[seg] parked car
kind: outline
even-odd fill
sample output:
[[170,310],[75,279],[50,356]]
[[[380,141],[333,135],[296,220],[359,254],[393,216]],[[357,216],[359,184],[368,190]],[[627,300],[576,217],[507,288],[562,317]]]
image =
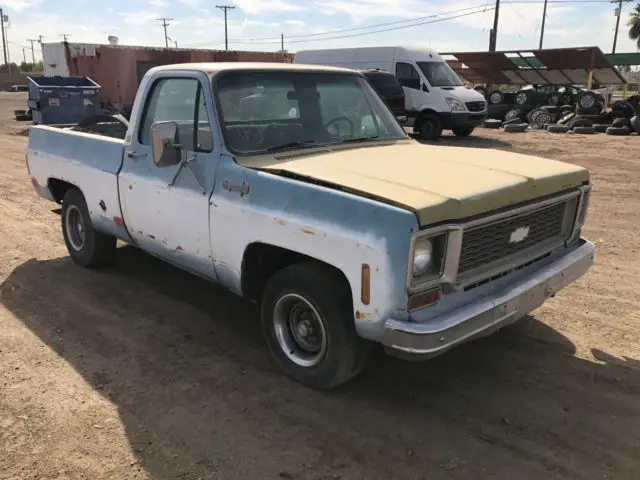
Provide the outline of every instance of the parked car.
[[28,90],[28,86],[26,85],[12,85],[5,90],[8,92],[27,92]]
[[[82,267],[99,267],[113,260],[119,239],[260,304],[261,322],[267,345],[279,366],[294,379],[316,388],[332,388],[354,377],[364,366],[372,343],[378,342],[393,354],[421,359],[431,358],[475,337],[486,335],[523,317],[587,271],[593,262],[595,245],[581,238],[591,187],[589,172],[580,166],[498,150],[422,145],[408,137],[361,73],[352,70],[284,64],[214,63],[163,66],[148,71],[139,87],[125,139],[47,126],[31,127],[26,152],[30,180],[39,196],[61,204],[62,232],[71,259]],[[241,109],[242,100],[250,97],[256,108]]]
[[401,124],[406,124],[407,120],[405,110],[405,94],[402,86],[393,74],[389,72],[376,69],[364,69],[362,73],[374,89],[389,108]]
[[394,72],[405,92],[405,108],[409,126],[413,128],[415,133],[426,139],[434,140],[440,137],[443,130],[452,130],[455,135],[465,137],[471,135],[475,128],[483,123],[487,116],[487,103],[482,94],[466,86],[449,65],[432,49],[417,47],[369,47],[302,51],[295,54],[294,64],[324,65],[356,69],[378,69]]

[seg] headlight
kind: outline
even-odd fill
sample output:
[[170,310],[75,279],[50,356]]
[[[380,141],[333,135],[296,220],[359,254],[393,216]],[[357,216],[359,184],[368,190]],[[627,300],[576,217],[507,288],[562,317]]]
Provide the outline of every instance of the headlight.
[[433,257],[433,244],[431,240],[425,238],[417,241],[414,248],[413,269],[413,277],[419,277],[427,273],[432,263]]
[[463,103],[455,99],[451,98],[447,98],[445,99],[447,103],[453,111],[466,111],[466,108]]

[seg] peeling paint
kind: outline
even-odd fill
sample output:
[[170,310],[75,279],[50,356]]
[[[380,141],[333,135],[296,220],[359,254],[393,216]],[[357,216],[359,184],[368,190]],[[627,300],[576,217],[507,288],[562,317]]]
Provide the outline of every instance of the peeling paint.
[[274,219],[276,223],[282,226],[286,225],[286,223],[283,219],[277,218]]
[[183,247],[181,245],[177,245],[175,249],[177,251],[183,251]]
[[308,235],[316,235],[316,232],[310,229],[306,228],[302,227],[304,228],[300,228],[300,231]]

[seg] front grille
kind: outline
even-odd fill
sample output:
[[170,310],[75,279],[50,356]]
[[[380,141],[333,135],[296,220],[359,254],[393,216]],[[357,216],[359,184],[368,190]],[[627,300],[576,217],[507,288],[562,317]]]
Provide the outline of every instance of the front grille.
[[555,246],[569,235],[570,225],[565,221],[568,204],[576,206],[575,198],[567,202],[557,203],[517,216],[508,218],[469,229],[464,231],[459,266],[459,275],[471,272],[481,267],[490,270],[492,266],[504,261],[514,258],[518,258],[518,254],[527,254],[533,250],[538,253],[541,249]]
[[475,102],[469,102],[465,103],[465,104],[467,108],[470,112],[481,112],[485,110],[486,108],[486,102],[484,101],[477,101]]

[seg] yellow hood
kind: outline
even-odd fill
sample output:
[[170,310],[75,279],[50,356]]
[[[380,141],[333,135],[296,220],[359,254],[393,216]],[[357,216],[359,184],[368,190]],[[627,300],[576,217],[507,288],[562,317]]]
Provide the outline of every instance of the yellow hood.
[[421,226],[445,221],[462,219],[549,195],[579,186],[590,179],[586,168],[547,159],[492,149],[419,145],[414,142],[399,142],[394,144],[343,149],[333,148],[320,151],[299,151],[267,156],[237,159],[243,166],[270,171],[283,171],[337,185],[348,191],[377,199],[415,212]]

